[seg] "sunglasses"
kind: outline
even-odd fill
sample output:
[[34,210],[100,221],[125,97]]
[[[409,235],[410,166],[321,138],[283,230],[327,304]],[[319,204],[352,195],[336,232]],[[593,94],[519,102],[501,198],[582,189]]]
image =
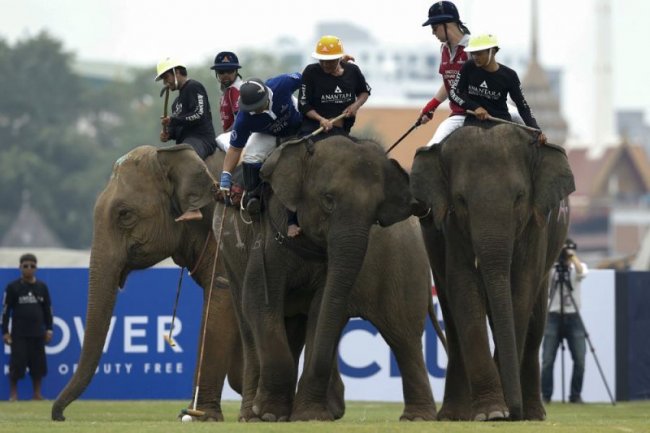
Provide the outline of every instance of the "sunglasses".
[[20,266],[22,267],[21,268],[25,269],[32,268],[30,269],[35,269],[36,267],[36,265],[34,264],[24,264]]

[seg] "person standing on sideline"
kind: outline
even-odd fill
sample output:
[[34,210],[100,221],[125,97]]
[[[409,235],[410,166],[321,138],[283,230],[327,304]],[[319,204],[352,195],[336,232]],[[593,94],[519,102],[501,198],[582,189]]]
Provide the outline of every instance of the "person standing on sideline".
[[580,302],[581,283],[588,274],[587,264],[581,262],[576,253],[577,246],[572,240],[567,238],[557,263],[552,270],[550,277],[550,303],[543,343],[541,380],[542,398],[545,403],[550,403],[553,392],[553,380],[554,364],[558,348],[562,340],[566,340],[573,360],[573,369],[569,402],[574,403],[583,403],[581,396],[585,366],[586,344],[586,334],[579,314]]
[[[421,26],[431,26],[432,33],[441,43],[441,60],[439,68],[443,83],[434,96],[421,111],[418,121],[423,124],[427,123],[433,116],[434,112],[442,102],[446,100],[460,70],[469,57],[465,50],[469,42],[469,36],[470,32],[460,19],[456,6],[451,1],[438,1],[431,6],[428,13],[428,19]],[[441,138],[449,134],[448,127],[453,116],[461,115],[466,112],[454,102],[450,100],[449,104],[452,114],[440,124],[429,144],[440,142]]]
[[[50,342],[53,334],[53,320],[50,295],[47,285],[35,277],[37,262],[35,255],[27,253],[21,256],[19,261],[20,265],[21,277],[7,285],[3,299],[2,330],[4,343],[11,346],[11,352],[9,372],[10,386],[10,401],[18,400],[17,387],[18,380],[24,377],[28,367],[33,384],[33,400],[43,400],[41,389],[42,379],[47,373],[47,365],[44,345]],[[10,333],[9,329],[9,319],[13,320]]]
[[216,78],[220,84],[220,88],[222,95],[220,102],[220,114],[223,132],[217,136],[217,145],[224,151],[228,150],[232,127],[239,109],[238,99],[239,97],[239,89],[242,83],[242,78],[238,71],[241,67],[237,56],[234,52],[222,51],[217,54],[210,69],[215,71]]

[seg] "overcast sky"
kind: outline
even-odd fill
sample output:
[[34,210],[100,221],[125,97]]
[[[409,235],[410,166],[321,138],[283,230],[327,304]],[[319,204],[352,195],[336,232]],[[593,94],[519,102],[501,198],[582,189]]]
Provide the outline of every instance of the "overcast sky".
[[[191,64],[212,59],[217,51],[252,46],[272,50],[272,41],[284,34],[301,42],[316,43],[315,24],[324,21],[346,21],[365,28],[381,43],[430,44],[439,45],[428,28],[421,27],[432,0],[330,0],[324,1],[294,0],[248,0],[231,1],[197,0],[174,1],[162,0],[0,0],[0,36],[12,43],[17,39],[32,36],[44,29],[63,41],[66,50],[74,52],[81,60],[107,60],[155,68],[156,61],[167,55],[179,56]],[[593,78],[595,55],[611,58],[613,104],[616,109],[642,109],[650,116],[650,86],[646,84],[650,60],[646,54],[641,35],[647,33],[650,4],[648,0],[612,0],[611,52],[596,47],[595,0],[539,0],[540,60],[545,67],[563,67],[563,112],[571,123],[573,136],[588,139],[596,90]],[[491,32],[497,34],[504,50],[526,52],[530,44],[530,0],[455,0],[462,18],[473,33]]]

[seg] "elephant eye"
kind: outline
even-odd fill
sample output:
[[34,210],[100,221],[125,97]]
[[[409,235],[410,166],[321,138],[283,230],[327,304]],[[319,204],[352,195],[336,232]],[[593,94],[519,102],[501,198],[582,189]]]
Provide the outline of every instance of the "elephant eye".
[[321,196],[320,201],[321,207],[328,213],[332,213],[336,207],[336,203],[333,194],[329,193],[323,193]]
[[130,209],[126,208],[123,208],[118,211],[118,221],[120,225],[125,226],[133,225],[136,221],[136,217],[135,212]]
[[521,204],[522,203],[525,196],[525,194],[523,191],[519,191],[516,196],[514,201],[514,205],[517,206]]
[[464,197],[461,194],[457,194],[456,196],[456,200],[455,200],[457,204],[464,207],[465,205],[466,207],[466,201]]

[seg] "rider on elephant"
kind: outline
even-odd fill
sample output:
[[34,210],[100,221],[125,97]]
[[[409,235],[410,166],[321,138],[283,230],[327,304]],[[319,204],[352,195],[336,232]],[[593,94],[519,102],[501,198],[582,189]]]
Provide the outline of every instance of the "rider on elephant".
[[[319,128],[323,128],[321,133],[312,137],[312,141],[324,139],[332,135],[343,135],[348,136],[355,121],[357,112],[370,96],[371,89],[359,67],[350,61],[352,57],[345,54],[341,40],[335,36],[327,35],[320,38],[311,56],[319,62],[310,64],[305,68],[302,74],[302,83],[299,94],[299,108],[304,117],[300,131],[301,136],[309,135]],[[288,219],[288,237],[296,237],[301,233],[296,212],[289,212]],[[331,120],[345,113],[345,119]]]
[[[200,82],[188,78],[185,64],[175,59],[168,57],[158,63],[155,81],[162,80],[165,86],[171,91],[178,90],[179,94],[172,104],[172,115],[160,118],[163,129],[160,135],[160,141],[165,142],[171,139],[175,140],[177,144],[189,144],[203,160],[204,160],[216,150],[216,137],[212,122],[211,110],[207,92],[205,88]],[[207,203],[195,201],[196,196],[188,191],[180,194],[182,198],[181,207],[184,213],[176,219],[177,222],[203,219],[200,208]]]
[[240,92],[239,89],[243,81],[239,71],[241,67],[238,58],[235,53],[227,51],[221,51],[215,57],[214,64],[209,68],[215,71],[216,79],[218,80],[222,94],[220,101],[220,114],[223,133],[217,135],[217,144],[222,150],[227,151],[229,145],[231,133],[235,118],[239,110],[238,100]]
[[[489,33],[471,38],[469,44],[465,51],[471,53],[472,60],[465,63],[458,74],[450,93],[450,99],[465,110],[472,110],[478,120],[486,120],[490,116],[510,121],[512,120],[507,104],[508,94],[512,98],[525,124],[531,128],[540,129],[523,94],[520,81],[516,72],[510,68],[497,62],[495,58],[499,50],[497,38]],[[456,115],[448,133],[463,125],[465,115]],[[539,144],[545,144],[547,140],[545,135],[540,132],[538,138]]]
[[236,117],[220,180],[220,187],[228,196],[232,182],[232,173],[238,163],[243,147],[247,149],[242,161],[244,181],[246,193],[241,204],[251,216],[261,213],[261,205],[259,194],[260,179],[259,174],[262,164],[276,146],[278,138],[296,135],[303,118],[297,108],[293,93],[300,88],[301,74],[293,73],[276,76],[264,82],[256,77],[245,81],[240,88],[239,106],[240,110]]
[[[448,98],[449,93],[458,73],[463,65],[470,58],[464,49],[468,45],[470,32],[460,19],[459,13],[455,5],[449,1],[437,1],[430,7],[427,20],[421,26],[431,26],[433,35],[441,42],[441,60],[439,68],[439,72],[443,79],[443,83],[434,96],[421,111],[418,121],[423,124],[428,123],[437,107]],[[438,127],[434,136],[434,142],[439,142],[436,136],[446,130],[446,126],[452,117],[444,120]],[[451,116],[465,114],[463,109],[450,100]]]
[[[299,135],[308,135],[320,127],[324,128],[323,133],[318,135],[315,139],[323,139],[335,134],[349,135],[351,128],[354,124],[357,111],[367,101],[371,89],[359,67],[353,63],[345,61],[342,43],[338,37],[328,35],[320,38],[312,55],[319,62],[307,65],[302,74],[302,83],[299,94],[299,108],[304,117]],[[346,114],[345,119],[341,119],[334,122],[330,120],[342,114]]]

